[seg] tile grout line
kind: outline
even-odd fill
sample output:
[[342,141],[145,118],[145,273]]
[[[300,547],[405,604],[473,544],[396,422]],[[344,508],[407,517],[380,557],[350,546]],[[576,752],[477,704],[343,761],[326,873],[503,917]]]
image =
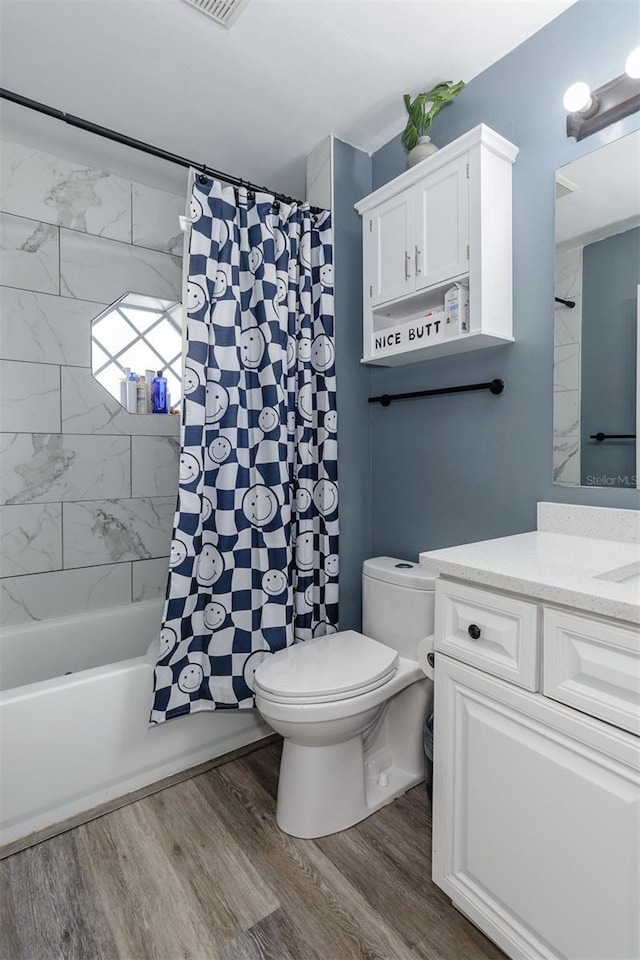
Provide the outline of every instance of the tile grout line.
[[[56,228],[59,232],[65,230],[74,235],[81,237],[86,237],[109,242],[121,244],[130,247],[159,254],[174,260],[177,259],[181,261],[183,258],[181,254],[174,254],[165,249],[153,247],[138,243],[134,243],[133,239],[129,240],[125,240],[83,230],[79,230],[66,224],[54,223],[44,220],[40,220],[33,217],[26,217],[20,214],[11,213],[0,209],[0,215],[11,217],[21,220]],[[70,297],[70,299],[86,299],[84,298],[78,298]],[[131,237],[133,237],[133,225],[132,230]],[[187,199],[185,195],[184,203]],[[133,221],[133,212],[131,216]]]

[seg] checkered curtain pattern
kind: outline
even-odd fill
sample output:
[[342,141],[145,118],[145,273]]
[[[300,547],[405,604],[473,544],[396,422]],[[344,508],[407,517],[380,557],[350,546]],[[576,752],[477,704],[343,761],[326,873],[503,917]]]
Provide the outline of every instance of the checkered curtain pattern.
[[264,657],[296,641],[305,641],[338,629],[338,510],[332,226],[327,210],[315,217],[306,206],[278,204],[269,195],[238,190],[199,174],[194,180],[190,203],[191,224],[186,295],[187,332],[184,370],[179,499],[174,525],[166,599],[155,678],[151,723],[202,710],[254,707],[253,674]]

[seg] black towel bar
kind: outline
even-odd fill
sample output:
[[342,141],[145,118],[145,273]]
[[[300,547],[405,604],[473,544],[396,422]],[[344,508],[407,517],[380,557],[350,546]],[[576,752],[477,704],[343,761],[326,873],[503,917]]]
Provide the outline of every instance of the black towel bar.
[[593,439],[599,442],[609,439],[636,439],[636,434],[628,434],[610,435],[603,432],[598,432],[598,433],[590,435],[590,439]]
[[379,402],[382,406],[387,407],[395,400],[401,400],[443,395],[476,391],[488,389],[492,394],[497,395],[501,394],[505,387],[504,381],[500,379],[493,379],[493,381],[420,391],[405,393],[391,394],[385,394],[378,396],[368,398],[369,403]]

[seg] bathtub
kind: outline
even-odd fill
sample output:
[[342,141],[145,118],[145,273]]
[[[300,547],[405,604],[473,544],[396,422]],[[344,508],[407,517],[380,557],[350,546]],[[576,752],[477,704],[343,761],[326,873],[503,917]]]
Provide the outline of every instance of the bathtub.
[[265,737],[271,733],[255,710],[210,712],[182,717],[154,727],[148,726],[154,662],[152,641],[158,633],[163,603],[159,599],[87,614],[7,628],[0,631],[0,847],[50,828],[61,822],[91,811],[141,788]]

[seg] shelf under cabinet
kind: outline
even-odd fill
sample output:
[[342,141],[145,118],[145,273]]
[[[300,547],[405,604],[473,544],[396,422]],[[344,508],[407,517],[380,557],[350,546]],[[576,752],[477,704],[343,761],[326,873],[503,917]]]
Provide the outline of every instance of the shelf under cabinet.
[[475,333],[470,332],[454,339],[439,341],[428,346],[399,351],[394,354],[372,357],[363,357],[361,363],[365,364],[390,367],[405,365],[446,356],[469,352],[480,349],[502,345],[514,342],[514,338],[510,336],[503,336],[479,332]]

